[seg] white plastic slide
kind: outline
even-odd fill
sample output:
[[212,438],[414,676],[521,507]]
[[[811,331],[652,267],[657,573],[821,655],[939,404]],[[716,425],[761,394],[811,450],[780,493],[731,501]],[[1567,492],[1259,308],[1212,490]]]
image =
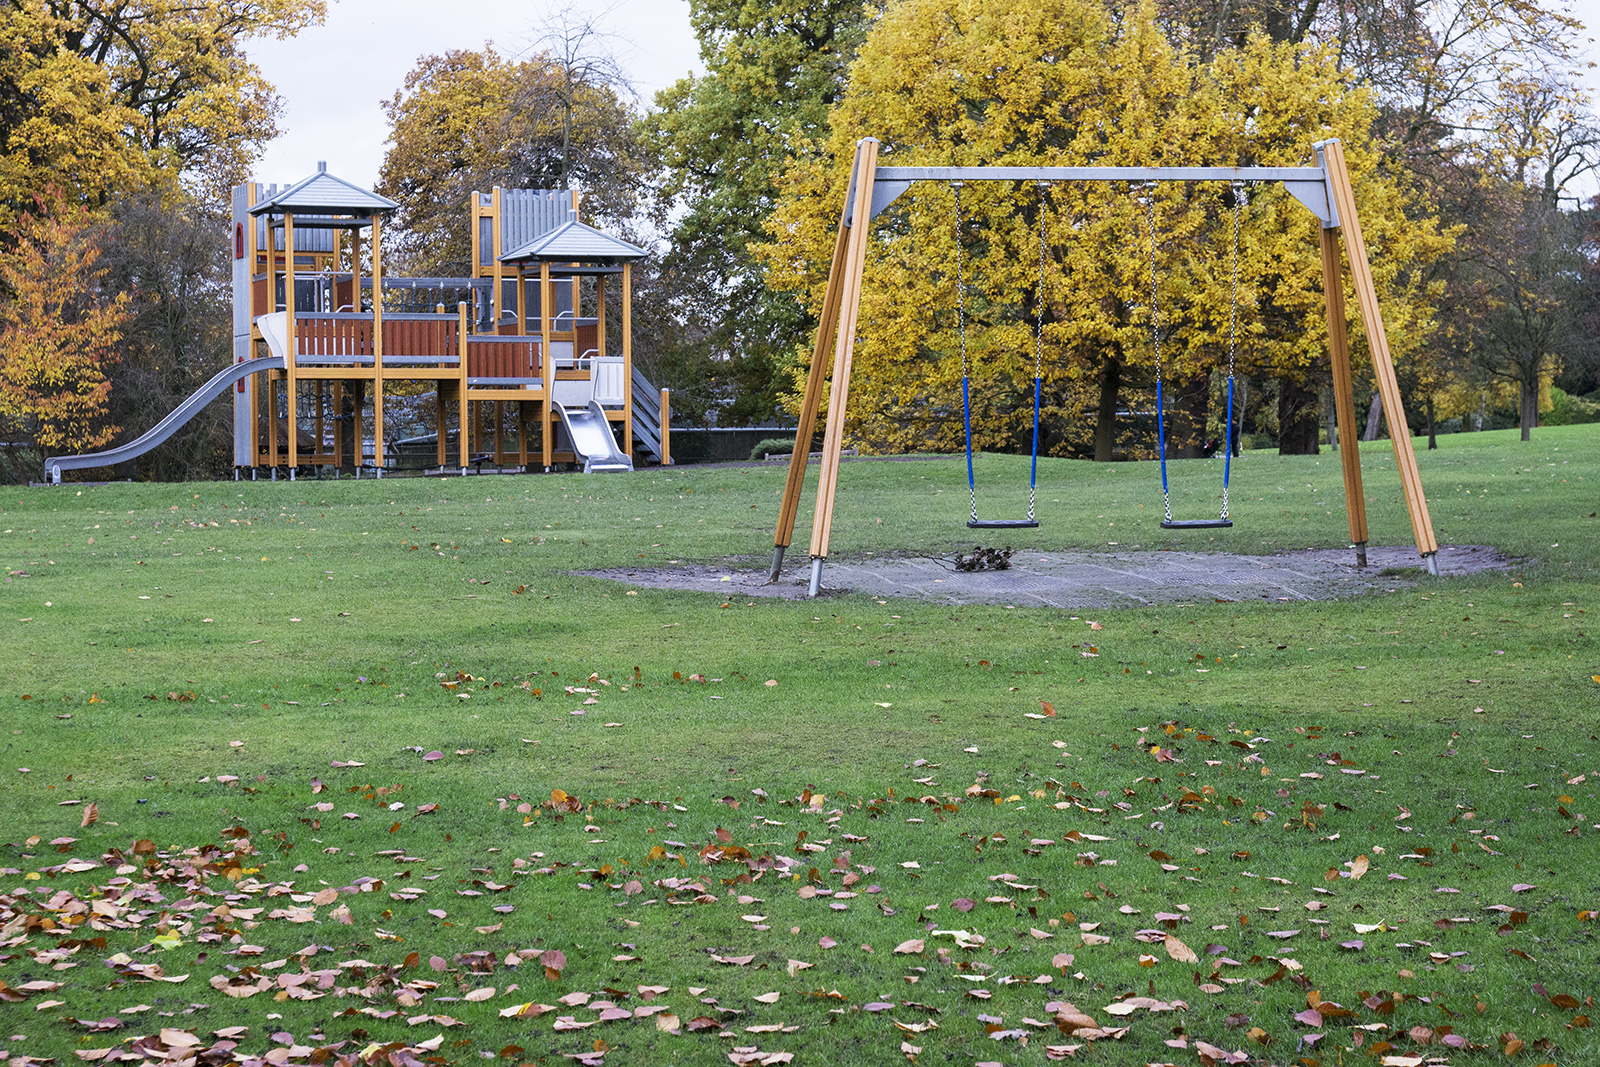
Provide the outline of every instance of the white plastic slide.
[[584,461],[583,472],[633,471],[632,459],[618,447],[603,407],[598,401],[591,400],[586,406],[580,407],[555,404],[574,452]]
[[255,319],[255,323],[267,345],[271,355],[281,359],[286,359],[287,341],[287,311],[281,311],[259,316]]
[[208,404],[235,384],[252,374],[274,369],[283,370],[286,365],[279,348],[272,355],[229,364],[150,430],[130,443],[104,451],[83,455],[50,457],[45,462],[45,468],[52,483],[60,484],[62,471],[108,466],[134,459],[164,442]]

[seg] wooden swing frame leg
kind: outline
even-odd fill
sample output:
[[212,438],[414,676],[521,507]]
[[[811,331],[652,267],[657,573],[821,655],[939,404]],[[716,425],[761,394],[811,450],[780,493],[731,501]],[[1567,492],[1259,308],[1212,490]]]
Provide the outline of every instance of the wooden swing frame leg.
[[1347,334],[1342,265],[1336,228],[1323,228],[1320,232],[1320,245],[1336,412],[1336,426],[1339,434],[1338,449],[1343,473],[1349,535],[1356,552],[1357,567],[1366,567],[1368,534],[1359,451],[1359,437],[1354,428],[1353,380]]
[[[778,581],[786,549],[791,544],[802,488],[831,355],[833,367],[811,547],[810,595],[819,591],[821,561],[826,555],[842,437],[842,422],[847,396],[855,327],[858,311],[878,142],[870,139],[858,146],[853,173],[853,200],[848,192],[830,264],[828,282],[807,378],[807,384],[777,524],[769,583]],[[861,226],[851,225],[858,218]]]
[[869,138],[858,144],[854,170],[852,211],[846,220],[853,223],[846,248],[833,368],[810,547],[811,568],[809,595],[815,597],[820,591],[821,565],[827,557],[842,446],[843,424],[847,407],[855,337],[859,311],[879,142]]
[[[1404,495],[1418,551],[1430,575],[1438,576],[1437,544],[1404,411],[1368,257],[1356,209],[1350,177],[1339,140],[1330,140],[1316,145],[1325,169],[1328,190],[1340,229],[1351,278],[1363,322]],[[1351,537],[1358,542],[1363,557],[1366,538],[1364,500],[1361,494],[1358,451],[1353,441],[1349,452],[1355,463],[1345,465],[1347,508],[1360,508],[1360,527],[1358,532],[1354,510],[1350,512]],[[1344,315],[1333,315],[1334,304],[1343,306],[1342,278],[1340,284],[1324,285],[1328,294],[1330,334],[1343,331]],[[1324,276],[1328,278],[1330,258],[1336,262],[1336,252],[1330,252],[1331,236],[1324,229],[1323,244]],[[1345,405],[1350,403],[1350,383],[1337,387],[1340,357],[1334,354],[1336,386]],[[1354,427],[1353,410],[1337,413],[1344,427]],[[1348,376],[1348,346],[1344,350],[1344,373]]]

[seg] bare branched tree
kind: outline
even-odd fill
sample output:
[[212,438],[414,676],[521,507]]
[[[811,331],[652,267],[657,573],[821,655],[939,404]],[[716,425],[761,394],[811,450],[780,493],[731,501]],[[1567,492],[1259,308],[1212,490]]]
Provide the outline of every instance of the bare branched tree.
[[537,23],[534,48],[543,53],[552,78],[534,87],[517,103],[518,107],[553,116],[560,130],[559,188],[569,188],[572,179],[575,129],[582,124],[593,93],[607,91],[632,101],[636,95],[631,81],[616,52],[617,46],[632,46],[622,35],[603,27],[605,21],[615,8],[615,4],[596,14],[570,1]]

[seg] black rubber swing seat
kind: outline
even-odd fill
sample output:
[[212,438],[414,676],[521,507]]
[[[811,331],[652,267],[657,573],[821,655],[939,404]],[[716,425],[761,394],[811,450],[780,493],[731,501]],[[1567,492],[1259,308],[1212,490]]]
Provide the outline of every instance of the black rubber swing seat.
[[1201,529],[1228,528],[1233,526],[1231,519],[1216,518],[1212,519],[1182,520],[1164,519],[1159,525],[1165,529]]
[[1023,528],[1035,528],[1039,526],[1038,520],[1030,519],[1007,519],[991,520],[969,519],[966,526],[975,529],[1000,529]]

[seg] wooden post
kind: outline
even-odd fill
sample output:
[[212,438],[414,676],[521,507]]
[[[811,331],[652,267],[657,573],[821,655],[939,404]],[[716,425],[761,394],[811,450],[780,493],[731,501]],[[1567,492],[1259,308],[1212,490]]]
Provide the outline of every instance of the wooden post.
[[1316,148],[1323,162],[1328,190],[1339,222],[1354,289],[1359,304],[1386,417],[1417,548],[1430,573],[1437,574],[1437,545],[1405,416],[1369,262],[1356,210],[1350,178],[1343,156],[1341,143],[1336,139],[1319,143]]
[[659,419],[661,466],[668,466],[672,464],[670,445],[670,390],[663,387],[660,391]]
[[436,461],[441,473],[447,462],[447,425],[446,408],[447,384],[446,380],[439,380],[436,392],[435,414],[436,426]]
[[[541,428],[542,463],[546,474],[552,470],[553,426],[556,380],[555,364],[550,339],[552,328],[550,312],[551,295],[549,262],[541,262],[540,267],[540,350],[546,398],[543,414],[540,420]],[[524,320],[524,335],[526,335],[526,320]],[[519,277],[519,291],[523,287]]]
[[1359,434],[1355,428],[1352,374],[1346,324],[1346,306],[1344,300],[1343,274],[1337,235],[1334,228],[1323,227],[1320,232],[1320,244],[1338,437],[1338,450],[1343,472],[1349,535],[1357,553],[1357,566],[1365,566],[1368,537],[1359,450]]
[[295,279],[294,232],[293,213],[286,213],[284,217],[285,263],[286,362],[285,379],[288,465],[290,479],[294,481],[298,462],[298,440],[296,410],[297,389],[296,376],[297,336]]
[[[381,475],[384,446],[383,405],[383,336],[382,305],[381,220],[375,213],[371,218],[372,231],[371,246],[373,289],[373,340],[374,456],[375,467]],[[361,459],[361,413],[358,404],[355,414],[355,457],[358,471]]]
[[623,266],[621,299],[623,375],[623,440],[621,444],[623,450],[633,459],[633,446],[632,423],[633,416],[632,397],[631,299],[631,262],[624,262]]
[[278,444],[277,395],[278,386],[277,381],[268,375],[267,382],[267,424],[269,465],[275,480],[280,452]]
[[[260,460],[260,383],[265,380],[264,374],[251,374],[246,387],[248,414],[248,452],[253,479]],[[249,290],[250,309],[248,317],[251,325],[250,355],[265,354],[264,347],[258,350],[254,322],[256,316],[264,311],[255,304],[254,276],[259,250],[256,243],[257,219],[246,212],[246,254],[248,259],[250,283]],[[266,292],[269,302],[272,296],[273,260],[270,248],[270,221],[267,228],[269,239],[266,272]],[[246,207],[255,207],[260,186],[253,181],[246,184]]]
[[791,458],[775,534],[773,559],[769,575],[769,584],[778,581],[784,555],[791,542],[822,393],[833,348],[845,271],[843,266],[851,228],[846,222],[850,206],[848,190],[845,205],[842,210],[803,400],[796,436],[795,448]]
[[[879,142],[874,138],[864,138],[858,144],[854,172],[854,201],[849,218],[852,223],[845,261],[832,376],[810,550],[812,564],[809,591],[813,597],[820,592],[821,565],[827,554],[837,482],[857,320],[859,311],[873,191]],[[797,439],[797,449],[803,447]]]
[[605,275],[598,275],[596,279],[597,307],[597,343],[598,355],[604,357],[607,353],[606,304],[607,288]]
[[467,426],[468,422],[469,403],[467,399],[469,386],[468,377],[469,371],[466,342],[466,305],[462,302],[458,307],[458,357],[456,386],[460,399],[460,431],[458,435],[458,449],[460,464],[464,471],[468,460]]

